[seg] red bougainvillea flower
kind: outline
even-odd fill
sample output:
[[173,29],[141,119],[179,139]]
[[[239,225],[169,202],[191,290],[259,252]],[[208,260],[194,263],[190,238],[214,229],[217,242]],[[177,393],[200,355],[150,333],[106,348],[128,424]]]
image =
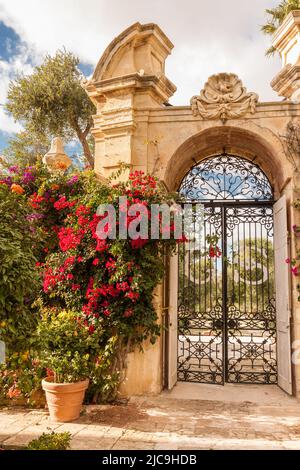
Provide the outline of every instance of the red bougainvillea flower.
[[72,284],[72,286],[71,287],[73,291],[75,291],[80,290],[81,286],[78,284]]
[[210,258],[219,258],[221,256],[221,252],[219,248],[217,247],[210,246],[209,250],[209,254],[208,252]]
[[39,209],[40,208],[40,204],[44,201],[44,197],[39,195],[35,192],[36,193],[33,193],[29,200],[29,204],[35,209]]
[[58,237],[59,235],[59,245],[62,251],[67,251],[71,249],[73,249],[77,247],[81,241],[81,240],[83,233],[79,231],[75,232],[73,228],[69,227],[65,228],[64,226],[59,232]]
[[108,246],[106,240],[98,239],[97,238],[97,242],[95,250],[98,252],[102,252],[107,250],[108,248]]
[[44,292],[47,293],[55,287],[56,287],[57,283],[60,282],[65,281],[66,277],[62,272],[55,273],[51,268],[44,273],[43,288]]
[[98,265],[100,261],[99,258],[95,258],[92,263],[95,267],[96,266]]
[[78,225],[82,227],[84,227],[88,225],[90,221],[88,217],[79,216],[78,219]]
[[76,259],[76,257],[75,256],[71,256],[67,258],[64,263],[64,267],[67,268],[71,266],[75,263]]
[[287,263],[285,264],[291,264],[291,259],[289,258],[288,259],[287,258],[285,262]]
[[106,263],[106,265],[105,265],[107,269],[111,271],[115,269],[116,265],[116,261],[114,259],[110,258]]
[[49,378],[54,376],[54,371],[52,369],[48,368],[46,368],[46,377]]
[[138,238],[138,239],[130,241],[131,247],[134,249],[140,249],[144,247],[148,242],[148,239],[146,239]]
[[70,208],[76,205],[76,201],[71,202],[67,201],[67,200],[66,196],[60,196],[59,200],[54,203],[54,208],[59,211],[60,210],[62,210],[66,208]]
[[81,216],[90,214],[90,210],[91,210],[90,208],[84,205],[79,205],[76,209],[75,213],[77,217],[78,216]]
[[133,302],[139,299],[140,298],[140,294],[137,292],[130,291],[126,293],[125,296],[131,299]]
[[126,282],[116,283],[116,288],[120,291],[126,292],[126,291],[130,290],[130,285]]

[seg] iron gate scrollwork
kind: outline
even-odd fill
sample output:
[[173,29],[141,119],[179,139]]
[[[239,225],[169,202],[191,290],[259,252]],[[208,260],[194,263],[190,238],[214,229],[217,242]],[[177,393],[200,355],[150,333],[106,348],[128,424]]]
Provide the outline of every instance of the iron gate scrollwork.
[[[179,191],[187,201],[204,203],[204,218],[200,233],[194,239],[180,246],[179,252],[178,347],[178,380],[196,382],[221,384],[225,382],[236,383],[277,383],[276,344],[276,320],[274,280],[273,237],[273,195],[271,186],[265,174],[254,164],[240,157],[224,154],[209,159],[194,167],[184,179]],[[217,256],[214,250],[211,256],[211,239],[215,240],[222,256]],[[198,227],[196,219],[194,227]]]

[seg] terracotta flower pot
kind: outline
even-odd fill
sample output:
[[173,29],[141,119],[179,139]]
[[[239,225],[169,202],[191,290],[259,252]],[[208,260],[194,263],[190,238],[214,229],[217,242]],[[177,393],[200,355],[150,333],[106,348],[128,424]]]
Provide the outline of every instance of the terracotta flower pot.
[[45,392],[50,416],[53,421],[60,422],[68,422],[76,420],[79,417],[85,393],[90,380],[86,380],[74,383],[54,383],[52,378],[47,378],[42,381],[42,387]]

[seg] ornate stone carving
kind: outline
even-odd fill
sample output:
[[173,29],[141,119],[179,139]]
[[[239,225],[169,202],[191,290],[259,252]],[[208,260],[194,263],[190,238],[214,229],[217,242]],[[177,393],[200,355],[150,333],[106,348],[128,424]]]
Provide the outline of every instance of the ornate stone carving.
[[234,74],[222,73],[210,77],[204,87],[199,96],[194,96],[191,100],[191,105],[194,116],[200,115],[203,119],[221,119],[224,124],[229,119],[238,118],[248,112],[255,113],[258,96],[256,93],[248,93],[238,76]]

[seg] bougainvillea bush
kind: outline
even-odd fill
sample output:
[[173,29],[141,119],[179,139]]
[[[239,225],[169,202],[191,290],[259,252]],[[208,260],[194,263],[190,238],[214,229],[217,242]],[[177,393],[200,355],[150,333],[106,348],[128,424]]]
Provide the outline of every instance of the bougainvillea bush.
[[[164,256],[176,247],[175,239],[165,240],[161,237],[153,241],[149,236],[134,240],[106,239],[97,238],[96,227],[106,215],[96,215],[99,204],[112,204],[119,215],[119,196],[127,197],[126,207],[120,209],[127,215],[128,206],[139,203],[146,207],[150,218],[150,204],[173,203],[173,196],[166,194],[154,177],[138,172],[132,173],[126,182],[110,185],[102,184],[91,171],[70,175],[59,174],[51,175],[41,166],[22,169],[11,167],[9,175],[0,180],[3,191],[18,199],[20,206],[26,207],[26,220],[29,225],[28,232],[31,242],[31,268],[32,278],[39,274],[38,289],[29,314],[24,308],[21,315],[33,315],[38,322],[48,314],[50,321],[63,310],[76,312],[76,328],[83,328],[91,335],[97,335],[98,347],[90,361],[92,380],[90,394],[94,399],[113,396],[127,351],[147,339],[154,342],[160,333],[156,312],[152,304],[153,292],[164,274]],[[45,336],[33,332],[26,353],[32,355],[32,361],[39,361],[39,351],[43,350]],[[20,379],[16,378],[13,390],[17,390]],[[127,216],[127,225],[135,218]],[[161,234],[167,227],[160,227]],[[32,269],[33,257],[36,263]]]
[[[157,318],[152,302],[153,291],[162,277],[164,269],[163,256],[166,247],[171,248],[175,246],[175,240],[127,239],[104,240],[98,238],[96,232],[97,225],[104,216],[95,215],[99,204],[108,203],[114,205],[118,214],[119,196],[127,195],[127,205],[139,203],[149,208],[150,218],[150,204],[159,203],[166,200],[166,196],[157,187],[157,182],[150,176],[135,173],[129,177],[128,182],[119,184],[109,188],[98,183],[89,191],[91,180],[88,181],[84,196],[74,204],[74,199],[62,197],[56,204],[57,211],[68,211],[64,225],[57,233],[60,249],[50,255],[41,267],[43,278],[43,302],[51,306],[58,306],[81,311],[85,317],[85,322],[89,327],[91,334],[99,323],[106,324],[109,332],[116,328],[119,334],[134,341],[140,342],[150,336],[153,341],[159,333],[159,328],[156,322]],[[133,219],[128,216],[128,224]]]

